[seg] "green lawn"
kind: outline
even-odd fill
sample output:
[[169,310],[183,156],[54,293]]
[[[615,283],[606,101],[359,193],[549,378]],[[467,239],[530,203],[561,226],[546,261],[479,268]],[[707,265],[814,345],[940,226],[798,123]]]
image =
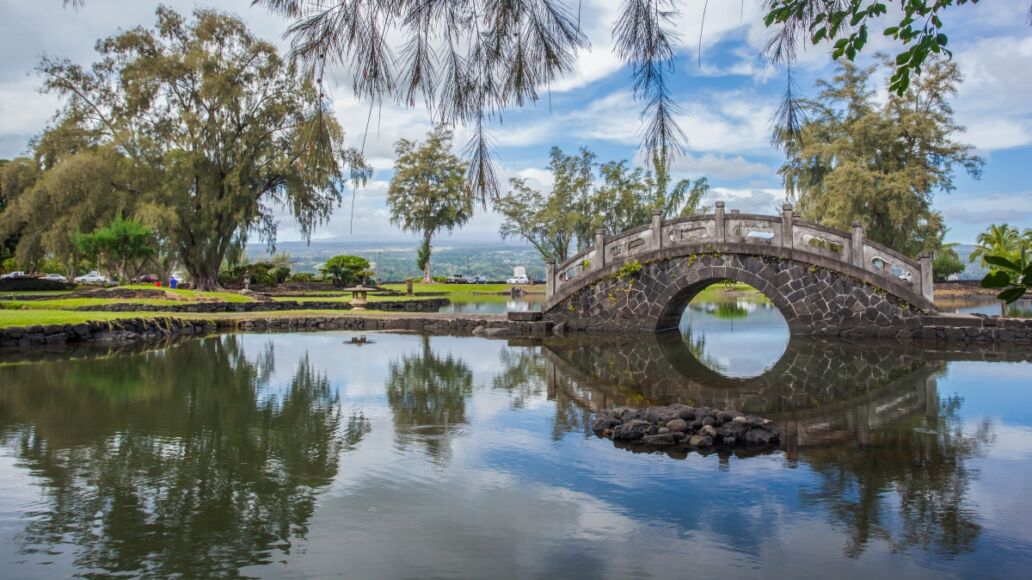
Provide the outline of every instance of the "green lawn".
[[[0,328],[55,324],[76,324],[94,321],[103,321],[128,318],[144,318],[143,313],[126,312],[122,313],[96,312],[78,312],[63,310],[0,310]],[[146,318],[158,318],[161,316],[151,315]]]
[[[254,298],[230,291],[219,291],[205,292],[193,290],[162,288],[160,290],[178,295],[191,300],[227,302],[252,302]],[[121,287],[131,289],[156,290],[160,289],[153,286],[143,285],[129,285]]]
[[730,295],[737,297],[742,297],[749,301],[766,301],[766,297],[752,286],[742,283],[736,282],[727,287],[722,284],[715,284],[708,287],[699,292],[693,299],[693,301],[698,300],[711,302],[725,300]]

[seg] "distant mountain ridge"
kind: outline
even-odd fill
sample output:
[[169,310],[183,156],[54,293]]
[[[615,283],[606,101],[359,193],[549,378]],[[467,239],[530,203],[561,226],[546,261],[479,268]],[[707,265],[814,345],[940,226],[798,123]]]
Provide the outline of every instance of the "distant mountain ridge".
[[[432,274],[436,276],[463,274],[483,276],[492,280],[502,280],[512,276],[515,266],[525,266],[529,276],[534,279],[543,279],[545,272],[544,262],[533,246],[501,242],[458,241],[445,239],[435,243],[431,260]],[[345,254],[361,256],[373,262],[379,278],[396,280],[412,277],[419,277],[423,274],[416,265],[416,249],[418,242],[411,240],[336,240],[313,240],[310,245],[303,242],[281,242],[276,244],[275,252],[288,254],[295,272],[316,272],[325,261],[334,255]],[[248,244],[246,254],[251,261],[267,259],[270,255],[266,244]]]

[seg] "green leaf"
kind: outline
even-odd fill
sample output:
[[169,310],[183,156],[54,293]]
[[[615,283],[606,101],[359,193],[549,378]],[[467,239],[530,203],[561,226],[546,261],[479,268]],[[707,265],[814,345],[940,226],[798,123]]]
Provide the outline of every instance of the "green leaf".
[[1011,277],[1003,272],[996,271],[988,273],[981,281],[981,286],[985,288],[1004,288],[1011,285]]
[[1020,266],[1006,257],[997,255],[988,255],[984,257],[986,263],[1013,271],[1018,272],[1022,270]]
[[1005,301],[1009,304],[1014,302],[1021,298],[1027,292],[1027,288],[1018,286],[1020,287],[1015,287],[1009,288],[1001,292],[997,295],[998,299]]
[[883,32],[884,36],[892,36],[896,35],[899,29],[898,27],[887,27]]

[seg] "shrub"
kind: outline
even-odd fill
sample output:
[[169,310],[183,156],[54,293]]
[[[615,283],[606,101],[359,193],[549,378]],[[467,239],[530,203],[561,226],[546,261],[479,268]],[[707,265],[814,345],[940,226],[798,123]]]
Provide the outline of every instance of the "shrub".
[[271,286],[285,282],[290,278],[291,272],[289,268],[266,261],[240,265],[236,267],[220,272],[218,281],[223,285],[242,285],[245,277],[249,277],[251,285],[264,286]]
[[370,268],[370,263],[367,259],[356,256],[346,255],[339,255],[333,257],[326,261],[321,270],[323,277],[331,279],[335,287],[340,287],[352,285],[360,282],[363,277],[367,275]]
[[316,281],[316,276],[312,273],[304,272],[294,273],[294,274],[289,277],[289,282],[296,283],[312,283]]
[[34,278],[23,277],[17,278],[0,279],[0,292],[27,291],[56,291],[73,289],[75,285],[52,280],[45,280]]

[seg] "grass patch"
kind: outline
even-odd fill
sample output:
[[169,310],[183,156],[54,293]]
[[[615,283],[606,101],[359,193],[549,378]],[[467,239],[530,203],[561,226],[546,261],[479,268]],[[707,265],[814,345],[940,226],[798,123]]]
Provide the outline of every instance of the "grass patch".
[[0,328],[56,324],[78,324],[87,322],[102,321],[131,318],[164,318],[161,316],[142,316],[138,313],[130,312],[119,313],[99,312],[79,312],[63,310],[0,310]]
[[184,301],[161,299],[113,299],[91,298],[59,298],[50,300],[18,301],[0,301],[0,309],[7,310],[75,310],[79,308],[84,308],[116,304],[135,304],[161,306],[190,304],[190,301]]
[[728,286],[721,283],[714,284],[704,289],[694,296],[691,302],[720,302],[728,299],[728,295],[734,295],[740,298],[744,298],[750,302],[764,303],[768,301],[765,295],[750,285],[743,283],[736,282]]
[[239,302],[253,302],[253,298],[235,292],[227,291],[213,291],[209,292],[183,289],[158,288],[153,286],[143,285],[127,285],[120,288],[124,288],[138,290],[160,290],[177,295],[188,300],[195,301]]

